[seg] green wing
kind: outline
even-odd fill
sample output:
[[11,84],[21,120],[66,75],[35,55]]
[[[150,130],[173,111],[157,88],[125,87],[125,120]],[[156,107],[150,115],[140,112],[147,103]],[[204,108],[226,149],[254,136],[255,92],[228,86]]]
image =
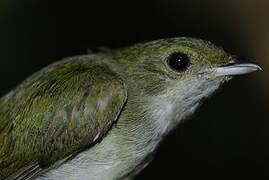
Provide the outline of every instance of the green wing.
[[57,161],[64,159],[73,154],[81,150],[88,148],[94,143],[101,139],[109,130],[114,121],[117,119],[127,99],[127,93],[120,78],[105,65],[92,61],[86,57],[77,57],[72,59],[67,60],[51,65],[30,77],[14,90],[0,100],[0,179],[7,177],[17,178],[21,176],[29,176],[29,173],[38,167],[42,169],[51,166]]

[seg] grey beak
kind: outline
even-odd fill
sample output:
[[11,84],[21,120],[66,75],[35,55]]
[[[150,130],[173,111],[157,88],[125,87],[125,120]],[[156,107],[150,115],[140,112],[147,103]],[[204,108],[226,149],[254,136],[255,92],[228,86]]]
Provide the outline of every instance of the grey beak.
[[221,76],[238,75],[246,74],[257,71],[262,71],[262,69],[260,66],[253,62],[248,59],[242,58],[237,58],[236,56],[235,61],[235,63],[230,64],[220,67],[218,67],[214,69],[216,74],[216,76]]

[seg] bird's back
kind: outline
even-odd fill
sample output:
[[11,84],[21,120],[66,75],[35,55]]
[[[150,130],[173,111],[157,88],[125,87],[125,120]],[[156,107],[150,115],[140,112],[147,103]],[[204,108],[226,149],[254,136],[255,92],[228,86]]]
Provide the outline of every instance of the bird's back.
[[91,55],[86,57],[74,57],[51,65],[36,73],[27,79],[7,95],[0,99],[0,179],[7,177],[13,178],[29,176],[37,171],[51,166],[57,161],[66,159],[71,155],[86,148],[103,137],[117,118],[126,100],[126,92],[121,81],[116,74],[103,64],[94,63],[98,60],[98,56]]

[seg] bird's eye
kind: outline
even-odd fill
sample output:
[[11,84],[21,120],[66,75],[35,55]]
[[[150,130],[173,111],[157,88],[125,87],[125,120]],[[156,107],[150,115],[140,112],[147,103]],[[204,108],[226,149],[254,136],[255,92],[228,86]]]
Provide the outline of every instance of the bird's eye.
[[170,68],[178,72],[182,72],[186,70],[189,66],[190,65],[190,61],[187,55],[183,53],[180,52],[176,52],[170,55],[169,56],[167,60],[167,62]]

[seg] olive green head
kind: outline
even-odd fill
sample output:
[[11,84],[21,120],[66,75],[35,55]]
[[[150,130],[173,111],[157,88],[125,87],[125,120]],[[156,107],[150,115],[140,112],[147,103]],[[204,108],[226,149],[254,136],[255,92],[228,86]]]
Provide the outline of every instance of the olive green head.
[[217,79],[221,81],[226,80],[232,75],[243,74],[258,70],[260,70],[260,67],[250,62],[241,62],[234,56],[227,53],[221,48],[207,41],[191,38],[182,37],[178,38],[162,39],[144,43],[140,43],[133,46],[116,50],[112,52],[113,55],[117,62],[122,65],[123,69],[122,71],[124,76],[134,80],[148,91],[151,92],[155,90],[165,89],[170,86],[169,84],[177,82],[198,82],[202,79],[212,80]]

